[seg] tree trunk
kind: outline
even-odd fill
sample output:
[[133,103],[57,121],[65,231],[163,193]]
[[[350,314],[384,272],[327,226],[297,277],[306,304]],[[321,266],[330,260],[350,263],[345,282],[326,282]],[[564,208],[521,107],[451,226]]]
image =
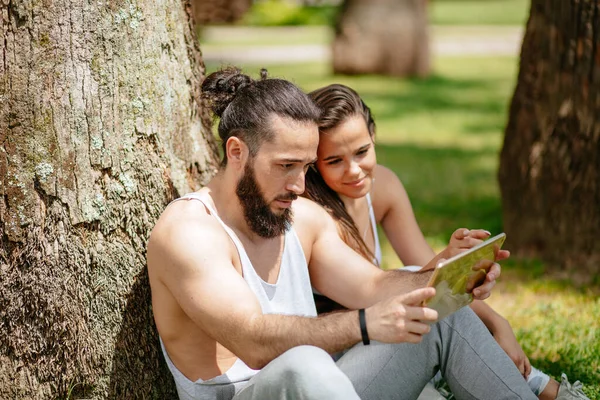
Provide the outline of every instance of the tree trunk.
[[377,74],[402,77],[407,76],[415,76],[424,77],[430,73],[429,45],[426,0],[346,0],[343,4],[336,27],[333,45],[333,68],[335,73],[350,74]]
[[571,276],[588,281],[600,272],[600,16],[598,0],[533,0],[521,54],[521,63],[517,86],[512,102],[501,159],[499,175],[504,213],[504,224],[511,249],[520,254],[539,257],[568,271]]
[[179,194],[199,188],[214,173],[218,153],[208,124],[209,119],[198,95],[204,69],[198,45],[192,33],[190,4],[176,0],[87,2],[82,0],[63,1],[5,0],[0,4],[3,60],[0,66],[0,399],[89,398],[175,398],[173,380],[164,367],[153,322],[145,261],[145,244],[152,226],[168,202]]
[[192,5],[193,15],[196,23],[201,24],[217,24],[232,23],[237,21],[251,8],[252,0],[192,0]]

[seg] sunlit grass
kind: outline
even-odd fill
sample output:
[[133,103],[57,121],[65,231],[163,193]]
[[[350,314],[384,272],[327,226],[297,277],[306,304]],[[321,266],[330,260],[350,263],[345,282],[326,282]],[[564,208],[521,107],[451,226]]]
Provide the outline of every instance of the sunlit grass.
[[[446,25],[521,25],[525,23],[529,8],[530,0],[433,0],[428,2],[429,19],[433,24]],[[257,0],[239,23],[241,25],[265,26],[334,25],[339,8],[332,5],[310,6],[304,6],[297,2],[286,0]]]
[[[533,365],[557,378],[564,372],[572,379],[578,379],[586,384],[585,391],[591,399],[600,399],[600,302],[598,288],[575,288],[567,282],[556,280],[544,275],[543,265],[535,262],[513,262],[505,263],[502,279],[488,303],[509,320],[515,331],[520,343]],[[529,266],[532,271],[523,270]]]
[[278,27],[252,27],[252,33],[248,35],[248,30],[233,26],[208,27],[199,30],[199,37],[201,48],[219,47],[217,48],[257,45],[263,46],[321,44],[319,45],[328,45],[333,37],[333,29],[327,26]]
[[530,0],[434,0],[429,2],[430,6],[430,19],[432,23],[444,25],[524,25],[528,16]]
[[[498,157],[501,148],[509,103],[515,84],[518,60],[513,57],[447,57],[435,59],[434,72],[430,78],[409,80],[374,76],[331,76],[329,67],[323,63],[288,65],[266,65],[271,75],[290,79],[307,91],[332,83],[344,83],[356,89],[372,109],[377,123],[377,143],[378,161],[394,170],[402,180],[410,196],[417,219],[429,243],[438,251],[444,247],[451,233],[458,227],[483,228],[495,234],[502,231],[501,204],[497,179]],[[489,300],[490,304],[510,321],[521,344],[535,366],[559,379],[561,371],[567,373],[572,381],[578,379],[583,381],[589,398],[600,399],[600,289],[591,287],[577,288],[570,282],[548,274],[543,264],[534,260],[510,260],[505,263],[500,283]],[[402,266],[389,244],[383,237],[384,268],[396,268]],[[257,75],[259,66],[246,66],[246,71]],[[209,65],[209,72],[217,67]]]

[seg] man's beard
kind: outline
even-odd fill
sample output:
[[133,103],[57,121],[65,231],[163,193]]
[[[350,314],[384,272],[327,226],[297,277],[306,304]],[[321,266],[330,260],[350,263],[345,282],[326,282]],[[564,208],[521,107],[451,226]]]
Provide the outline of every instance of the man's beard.
[[[291,225],[293,214],[290,208],[285,209],[280,216],[272,212],[259,187],[256,178],[254,169],[250,159],[246,166],[242,177],[239,181],[236,188],[236,194],[241,203],[245,219],[251,230],[263,238],[273,238],[282,235]],[[279,196],[274,200],[294,201],[298,196],[293,193],[289,193],[283,196]]]

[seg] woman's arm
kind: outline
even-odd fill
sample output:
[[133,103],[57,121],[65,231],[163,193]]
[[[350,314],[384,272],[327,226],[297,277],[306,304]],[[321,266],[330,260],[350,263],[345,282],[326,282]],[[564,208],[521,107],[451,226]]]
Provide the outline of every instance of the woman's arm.
[[[452,234],[448,246],[436,255],[427,242],[417,222],[407,193],[397,176],[390,170],[378,164],[375,170],[376,180],[372,192],[372,199],[375,216],[378,224],[381,224],[388,240],[404,265],[415,265],[422,266],[426,269],[433,268],[442,259],[446,259],[473,247],[489,237],[490,233],[481,229],[471,230],[463,228],[458,229]],[[497,255],[497,261],[509,257],[509,252],[501,249]]]
[[375,180],[372,192],[372,200],[377,223],[382,225],[387,238],[397,255],[405,265],[414,265],[425,266],[436,255],[426,241],[417,222],[407,193],[399,179],[392,171],[378,164],[375,168]]
[[[417,222],[407,193],[397,176],[390,170],[377,164],[375,172],[376,179],[373,189],[372,200],[377,223],[381,224],[388,240],[404,265],[418,265],[427,269],[434,268],[440,260],[449,258],[480,243],[489,236],[489,232],[478,230],[458,229],[452,235],[448,246],[442,251],[436,255],[427,242]],[[500,254],[499,259],[505,258],[504,254]]]
[[[457,253],[473,246],[485,239],[489,233],[480,230],[469,231],[465,229],[459,229],[453,233],[448,247],[436,255],[427,243],[417,222],[407,193],[397,176],[391,170],[379,165],[376,168],[376,182],[373,189],[373,202],[374,210],[377,220],[382,226],[390,243],[398,256],[405,265],[417,265],[432,269],[440,259],[450,257]],[[511,358],[524,376],[529,376],[531,366],[527,357],[518,343],[510,325],[507,320],[497,313],[483,301],[476,300],[470,305],[473,310],[483,322],[499,344]],[[508,257],[508,252],[503,251],[499,258],[504,258]],[[466,240],[468,238],[476,240]]]
[[523,376],[527,378],[531,371],[531,365],[529,360],[520,346],[508,321],[495,311],[483,301],[475,300],[471,305],[471,307],[491,333],[500,346],[513,361]]

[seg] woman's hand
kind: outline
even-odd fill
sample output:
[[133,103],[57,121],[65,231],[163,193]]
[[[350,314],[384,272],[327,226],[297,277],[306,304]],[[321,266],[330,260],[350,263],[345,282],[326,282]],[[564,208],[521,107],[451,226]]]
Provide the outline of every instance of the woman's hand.
[[493,336],[502,349],[503,349],[515,364],[525,379],[528,377],[531,371],[531,364],[518,342],[508,321],[504,320],[505,323],[499,325],[492,333]]
[[[480,229],[471,230],[464,228],[458,228],[451,236],[448,246],[440,253],[440,257],[447,259],[465,251],[481,243],[490,236],[490,232]],[[494,261],[499,261],[508,258],[510,254],[510,252],[506,250],[499,250]]]

